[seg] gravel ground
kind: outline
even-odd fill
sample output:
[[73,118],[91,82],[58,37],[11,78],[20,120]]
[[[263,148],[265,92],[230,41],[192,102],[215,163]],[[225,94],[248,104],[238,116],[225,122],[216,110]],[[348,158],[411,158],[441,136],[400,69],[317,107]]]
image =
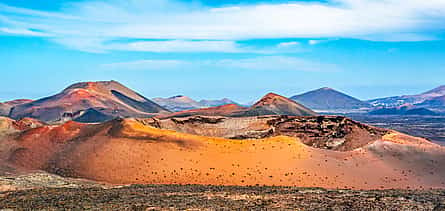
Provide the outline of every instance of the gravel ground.
[[445,210],[445,190],[394,190],[366,191],[344,190],[329,190],[314,188],[266,187],[207,186],[193,185],[134,185],[126,187],[108,189],[100,188],[44,188],[4,192],[0,193],[0,208],[18,210],[60,210],[64,209],[77,210],[198,210],[266,210],[272,209],[289,210]]

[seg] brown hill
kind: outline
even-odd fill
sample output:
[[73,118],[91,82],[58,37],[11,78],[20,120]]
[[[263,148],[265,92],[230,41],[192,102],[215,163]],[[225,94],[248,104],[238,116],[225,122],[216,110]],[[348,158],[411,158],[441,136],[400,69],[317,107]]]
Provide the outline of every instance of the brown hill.
[[[7,155],[9,162],[24,169],[41,169],[64,176],[78,177],[120,184],[136,183],[151,184],[202,184],[225,185],[276,185],[310,187],[369,189],[398,188],[445,188],[445,149],[426,140],[363,125],[341,117],[270,117],[227,118],[204,117],[208,120],[190,118],[165,120],[148,119],[144,120],[127,119],[115,120],[100,124],[86,124],[71,122],[58,126],[45,126],[24,131],[8,141],[16,143]],[[275,128],[262,137],[248,136],[244,137],[240,136],[257,132],[264,133],[263,129],[269,130]],[[208,136],[194,135],[191,131],[194,127],[197,135],[206,130]],[[206,128],[214,128],[215,134],[211,134]],[[227,136],[239,138],[235,139],[222,138]]]
[[247,116],[270,115],[281,115],[302,116],[314,116],[318,114],[302,105],[291,100],[287,98],[273,93],[270,93],[266,95],[253,105],[243,114],[240,116]]
[[39,121],[34,119],[29,118],[25,118],[18,120],[14,120],[7,117],[0,117],[0,137],[13,133],[22,131],[43,126],[45,123]]
[[[71,85],[60,93],[55,95],[24,104],[16,106],[11,110],[10,117],[17,119],[25,117],[29,117],[41,120],[47,122],[52,122],[65,121],[78,118],[90,109],[94,109],[102,114],[111,118],[118,117],[145,117],[161,113],[168,113],[168,110],[149,100],[137,93],[115,81],[103,81],[101,82],[84,82]],[[88,119],[92,122],[96,120],[90,115]]]
[[273,93],[269,93],[263,97],[253,105],[250,107],[244,107],[234,104],[229,104],[221,106],[200,109],[196,109],[185,111],[177,112],[169,115],[159,116],[159,118],[178,117],[183,117],[196,115],[217,116],[240,117],[254,116],[269,115],[279,115],[302,116],[306,116],[317,115],[316,113],[305,107],[291,100],[279,95]]
[[1,103],[0,104],[0,116],[8,116],[10,113],[11,109],[15,106],[31,102],[34,100],[24,99],[19,99],[17,100],[9,101]]

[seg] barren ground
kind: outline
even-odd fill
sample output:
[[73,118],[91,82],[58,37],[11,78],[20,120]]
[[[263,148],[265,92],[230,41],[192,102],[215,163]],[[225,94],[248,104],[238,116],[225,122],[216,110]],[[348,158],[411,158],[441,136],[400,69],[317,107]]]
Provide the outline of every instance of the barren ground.
[[182,210],[186,209],[195,210],[217,210],[252,209],[259,210],[263,209],[298,210],[445,210],[445,190],[383,190],[375,191],[341,190],[330,190],[314,188],[270,187],[260,187],[253,186],[249,187],[227,186],[175,185],[135,185],[127,187],[110,189],[97,188],[50,188],[26,190],[0,193],[0,209],[11,208],[17,210],[28,210],[43,209],[56,210],[61,209],[82,210],[86,209],[91,210]]

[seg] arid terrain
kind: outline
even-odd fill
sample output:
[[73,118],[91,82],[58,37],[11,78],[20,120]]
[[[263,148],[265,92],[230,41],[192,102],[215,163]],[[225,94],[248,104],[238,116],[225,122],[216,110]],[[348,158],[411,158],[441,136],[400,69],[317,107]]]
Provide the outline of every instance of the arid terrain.
[[445,191],[433,190],[388,190],[370,191],[348,190],[329,190],[317,188],[273,187],[251,186],[252,187],[232,186],[170,185],[133,185],[133,186],[109,189],[97,188],[51,188],[2,193],[0,197],[0,208],[4,209],[8,208],[22,210],[46,209],[55,210],[69,209],[80,210],[203,210],[269,210],[273,209],[280,210],[358,210],[427,210],[436,211],[445,210]]
[[[410,135],[403,133],[395,126],[416,124],[391,123],[382,126],[380,119],[321,115],[300,104],[280,95],[269,93],[249,107],[232,104],[172,112],[116,82],[78,82],[56,95],[34,101],[18,101],[17,105],[4,108],[9,111],[9,117],[0,117],[0,208],[37,209],[41,208],[56,209],[160,209],[175,208],[215,209],[222,205],[228,209],[270,208],[285,209],[395,209],[443,210],[443,189],[445,185],[445,148],[426,139],[424,134],[413,133],[411,129],[406,130]],[[433,125],[425,125],[429,130],[441,129],[439,118]],[[424,123],[421,119],[412,119],[420,126]]]
[[393,129],[413,136],[420,137],[424,137],[431,141],[441,145],[445,145],[445,116],[408,116],[386,115],[347,115],[355,120],[378,127],[385,128]]
[[8,163],[21,169],[32,170],[41,170],[67,177],[73,177],[118,184],[202,184],[225,185],[267,185],[358,189],[419,188],[440,188],[445,186],[445,149],[424,139],[413,137],[396,132],[367,126],[343,117],[306,117],[265,116],[240,118],[218,117],[193,117],[166,119],[118,119],[99,124],[91,124],[68,122],[61,125],[46,125],[12,133],[1,141],[7,147],[3,150],[2,155]]

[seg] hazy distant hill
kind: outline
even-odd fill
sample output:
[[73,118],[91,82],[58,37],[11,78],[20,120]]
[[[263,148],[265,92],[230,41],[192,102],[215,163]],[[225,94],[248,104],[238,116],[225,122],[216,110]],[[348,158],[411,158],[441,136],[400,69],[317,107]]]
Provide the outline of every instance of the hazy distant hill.
[[203,100],[199,101],[199,104],[203,107],[212,107],[224,105],[231,104],[237,104],[237,103],[227,98],[224,98],[220,100]]
[[186,96],[180,95],[179,95],[167,98],[153,98],[152,100],[162,106],[172,111],[178,111],[194,109],[203,107],[201,105],[201,104],[194,100]]
[[419,104],[417,104],[417,106],[422,107],[428,108],[440,111],[442,112],[445,111],[445,95],[443,96],[433,97],[433,98],[426,100]]
[[[445,96],[445,85],[443,85],[423,93],[415,95],[409,95],[397,96],[368,100],[367,102],[375,106],[395,107],[398,106],[405,104],[421,104],[425,101],[442,96]],[[430,102],[423,105],[424,106],[429,106],[429,104],[434,102]]]
[[48,122],[64,121],[79,118],[85,114],[89,115],[89,122],[95,122],[94,116],[100,117],[96,121],[103,121],[104,117],[112,118],[115,117],[143,117],[150,116],[161,113],[168,113],[168,110],[142,96],[134,91],[115,81],[102,81],[100,82],[85,82],[73,84],[58,94],[31,102],[15,106],[11,111],[10,117],[17,119],[25,117],[29,117]]
[[194,100],[189,97],[181,95],[177,95],[179,96],[175,96],[167,98],[153,98],[152,100],[162,106],[172,111],[177,111],[175,112],[182,111],[195,109],[213,107],[231,104],[237,104],[237,103],[227,98],[226,98],[219,100],[202,100],[198,102]]
[[289,98],[304,105],[312,109],[319,110],[343,110],[365,108],[370,107],[370,104],[330,88],[324,87],[326,88],[321,88],[316,90],[310,91],[303,94],[293,96]]

